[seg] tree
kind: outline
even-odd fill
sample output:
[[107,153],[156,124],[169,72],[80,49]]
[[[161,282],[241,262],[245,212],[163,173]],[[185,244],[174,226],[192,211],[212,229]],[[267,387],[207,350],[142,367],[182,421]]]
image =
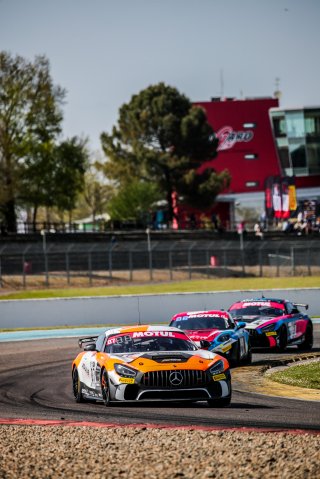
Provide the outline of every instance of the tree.
[[108,212],[112,220],[124,221],[128,220],[132,220],[143,223],[147,222],[147,218],[150,214],[151,205],[161,198],[157,186],[153,183],[148,183],[137,180],[133,180],[129,183],[124,184],[114,196],[110,199],[108,206]]
[[114,191],[112,184],[107,184],[102,180],[102,176],[97,169],[97,164],[91,164],[87,171],[85,175],[84,182],[84,189],[80,200],[84,200],[87,209],[89,209],[89,213],[92,217],[94,223],[97,215],[102,215],[106,211],[106,207]]
[[46,157],[51,154],[52,144],[61,130],[62,114],[61,107],[65,94],[64,90],[58,86],[54,86],[50,74],[48,60],[43,56],[37,56],[33,63],[20,56],[12,57],[8,52],[0,52],[0,192],[0,212],[9,231],[16,231],[16,206],[26,192],[24,182],[24,193],[21,190],[26,168],[25,159],[33,154],[38,158],[43,166]]
[[76,137],[63,141],[59,144],[55,144],[51,142],[38,145],[36,149],[32,148],[24,160],[23,167],[21,174],[20,191],[20,198],[25,206],[31,206],[33,209],[33,224],[35,229],[38,207],[43,206],[49,209],[55,207],[60,211],[67,211],[70,213],[75,207],[77,198],[84,186],[84,176],[88,162],[88,154],[86,148],[86,140],[82,140]]
[[207,121],[205,112],[202,108],[194,106],[187,98],[175,89],[162,83],[151,86],[132,97],[130,102],[120,107],[118,125],[113,128],[112,134],[102,133],[101,137],[102,147],[107,157],[104,169],[105,174],[121,186],[134,178],[141,180],[156,182],[160,190],[166,197],[168,208],[169,219],[172,220],[174,213],[173,196],[174,192],[186,202],[191,205],[206,206],[214,203],[216,194],[229,184],[230,178],[227,172],[217,173],[213,169],[208,169],[202,174],[197,173],[199,168],[205,161],[216,157],[218,142],[211,127]]

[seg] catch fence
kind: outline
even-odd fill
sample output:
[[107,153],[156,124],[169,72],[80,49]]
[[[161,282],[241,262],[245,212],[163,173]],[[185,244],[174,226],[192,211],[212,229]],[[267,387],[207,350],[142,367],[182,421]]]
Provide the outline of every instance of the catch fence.
[[169,281],[188,279],[219,277],[271,277],[303,275],[308,276],[320,274],[320,240],[309,241],[299,244],[282,241],[277,243],[250,241],[245,242],[227,241],[153,241],[93,243],[78,243],[26,244],[18,250],[14,245],[6,244],[0,248],[0,288],[15,288],[81,286],[100,286],[119,283]]

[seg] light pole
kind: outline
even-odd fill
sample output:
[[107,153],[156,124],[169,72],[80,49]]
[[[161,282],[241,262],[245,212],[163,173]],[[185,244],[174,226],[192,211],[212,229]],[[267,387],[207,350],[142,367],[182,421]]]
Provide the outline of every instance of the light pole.
[[42,237],[43,249],[44,255],[46,252],[46,230],[44,229],[42,229],[40,233],[41,233]]

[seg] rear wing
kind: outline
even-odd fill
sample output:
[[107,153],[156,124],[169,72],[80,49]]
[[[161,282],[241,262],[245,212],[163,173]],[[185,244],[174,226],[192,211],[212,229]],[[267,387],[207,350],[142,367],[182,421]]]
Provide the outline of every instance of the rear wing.
[[307,311],[309,307],[309,306],[308,304],[294,303],[294,306],[299,307],[304,307]]
[[91,337],[81,338],[78,340],[78,344],[81,349],[84,346],[82,345],[95,344],[98,338],[98,336],[93,336]]

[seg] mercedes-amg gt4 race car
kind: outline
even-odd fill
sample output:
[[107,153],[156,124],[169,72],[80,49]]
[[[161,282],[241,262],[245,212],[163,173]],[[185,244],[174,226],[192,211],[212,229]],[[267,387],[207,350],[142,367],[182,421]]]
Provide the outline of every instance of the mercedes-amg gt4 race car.
[[308,351],[312,349],[313,343],[313,327],[312,322],[309,316],[300,312],[299,307],[309,308],[307,304],[299,304],[283,299],[263,298],[247,299],[236,302],[230,306],[229,311],[235,321],[241,321],[246,323],[245,329],[249,332],[252,347],[275,348],[280,351],[284,351],[288,345],[297,345],[299,349]]
[[199,349],[188,337],[184,332],[176,328],[165,326],[145,325],[110,329],[97,337],[84,338],[79,340],[80,347],[84,347],[84,351],[78,354],[72,364],[72,375],[73,391],[76,401],[92,400],[103,401],[107,406],[116,401],[206,401],[211,406],[226,406],[230,404],[231,398],[231,378],[228,361],[223,357],[212,352]]
[[217,353],[227,358],[230,364],[234,365],[245,364],[250,364],[252,360],[251,348],[249,334],[244,328],[245,324],[240,322],[235,323],[231,316],[227,311],[217,310],[210,310],[206,311],[199,311],[183,312],[175,314],[171,320],[170,325],[182,330],[200,347]]

